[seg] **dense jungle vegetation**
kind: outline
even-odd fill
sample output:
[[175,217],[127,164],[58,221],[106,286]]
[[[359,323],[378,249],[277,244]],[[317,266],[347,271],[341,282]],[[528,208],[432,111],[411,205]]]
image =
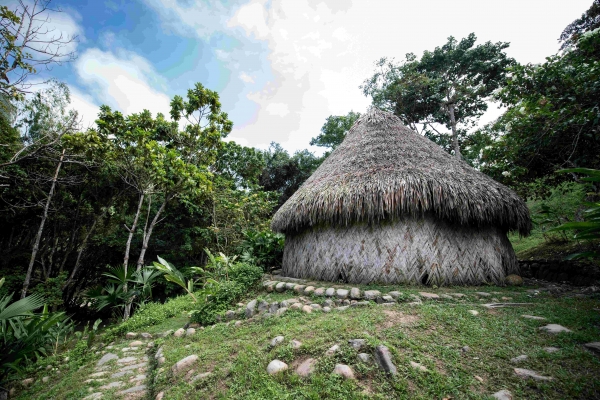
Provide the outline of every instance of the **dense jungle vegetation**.
[[[0,380],[67,343],[88,323],[85,333],[89,339],[101,323],[129,321],[111,328],[110,334],[119,335],[138,324],[137,311],[145,309],[144,318],[167,318],[194,304],[196,321],[209,324],[266,271],[279,265],[285,237],[269,230],[270,218],[342,140],[360,113],[329,117],[310,143],[327,149],[322,157],[305,150],[290,154],[275,142],[266,151],[226,141],[234,123],[222,108],[218,94],[199,83],[174,98],[162,114],[143,113],[126,115],[103,105],[92,129],[80,130],[77,111],[71,108],[68,86],[53,80],[43,90],[31,92],[25,84],[35,76],[41,59],[24,46],[17,29],[23,20],[14,10],[1,5],[0,46],[0,346]],[[590,170],[600,168],[600,2],[596,0],[579,20],[566,27],[560,38],[561,50],[538,65],[522,65],[505,54],[508,42],[478,44],[474,33],[460,40],[450,37],[446,43],[420,56],[409,54],[401,62],[385,59],[376,62],[374,74],[360,87],[376,106],[394,112],[408,125],[458,157],[528,198],[537,228],[529,239],[513,237],[517,251],[529,249],[544,242],[573,241],[574,230],[550,230],[562,224],[579,229],[579,240],[598,238],[598,175]],[[492,103],[503,105],[505,111],[495,122],[479,127],[478,119]],[[172,305],[159,310],[152,312],[157,302]]]

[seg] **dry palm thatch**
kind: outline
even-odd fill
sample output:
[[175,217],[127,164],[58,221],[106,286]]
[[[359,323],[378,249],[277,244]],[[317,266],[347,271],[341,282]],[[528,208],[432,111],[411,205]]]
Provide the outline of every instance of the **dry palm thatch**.
[[276,213],[272,222],[272,229],[287,233],[283,262],[283,273],[289,276],[327,280],[343,280],[355,283],[382,282],[386,283],[475,284],[486,282],[502,284],[505,275],[518,272],[518,262],[505,232],[515,229],[525,236],[531,230],[531,223],[527,206],[514,192],[445,152],[432,142],[407,128],[393,115],[373,108],[355,123],[344,141],[290,199]]
[[448,222],[465,226],[478,227],[495,226],[503,232],[514,230],[526,236],[531,229],[531,220],[525,203],[511,190],[445,152],[434,143],[404,126],[393,114],[373,108],[355,123],[342,143],[331,154],[315,172],[278,211],[272,219],[272,230],[294,234],[321,223],[331,226],[349,226],[357,222],[375,223],[410,216],[417,217],[431,214]]

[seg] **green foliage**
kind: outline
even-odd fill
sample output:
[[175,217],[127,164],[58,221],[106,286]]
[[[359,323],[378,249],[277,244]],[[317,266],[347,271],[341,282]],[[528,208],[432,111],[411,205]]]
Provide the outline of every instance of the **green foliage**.
[[168,300],[163,304],[156,302],[147,303],[140,307],[134,315],[126,321],[119,324],[106,330],[104,340],[108,341],[113,338],[131,331],[135,331],[155,325],[159,324],[172,317],[180,316],[185,312],[192,310],[194,307],[194,303],[188,295],[182,295]]
[[[448,129],[456,130],[457,139],[464,139],[467,128],[477,120],[487,109],[487,101],[492,92],[502,85],[506,74],[506,68],[516,62],[503,51],[510,45],[503,42],[492,43],[488,42],[475,46],[476,38],[474,33],[458,42],[453,36],[449,37],[447,43],[431,52],[426,50],[420,60],[412,53],[407,54],[405,62],[397,64],[384,58],[375,63],[379,70],[361,86],[365,95],[373,98],[373,104],[393,112],[408,126],[417,131],[417,124],[423,126],[423,133],[450,151],[450,141],[446,138],[447,134],[441,133],[435,128],[435,124],[443,125]],[[453,118],[463,127],[462,131],[453,122]]]
[[356,121],[360,117],[360,113],[350,111],[346,116],[329,116],[321,129],[321,133],[316,137],[311,139],[310,145],[328,148],[334,150],[344,139],[347,133]]
[[245,263],[237,263],[232,266],[229,273],[229,280],[217,282],[211,285],[212,294],[203,301],[199,303],[197,308],[192,315],[192,321],[197,322],[203,325],[209,325],[216,322],[219,315],[226,311],[234,301],[246,293],[262,276],[263,272],[261,268]]
[[[582,240],[597,241],[600,237],[600,201],[585,202],[586,209],[582,212],[583,221],[579,221],[567,222],[553,229],[557,231],[575,231],[573,238]],[[580,168],[557,171],[563,173],[570,173],[583,174],[585,177],[580,180],[590,182],[597,185],[600,181],[600,170]],[[571,255],[570,258],[600,258],[600,252],[596,251],[581,253]],[[600,193],[593,193],[591,197],[600,198]]]
[[579,18],[566,27],[561,34],[559,41],[563,42],[561,46],[561,50],[566,49],[576,44],[581,37],[585,32],[589,32],[599,27],[600,27],[600,0],[593,0],[592,6]]
[[44,303],[43,297],[37,293],[11,303],[12,295],[0,297],[0,384],[11,371],[19,371],[22,365],[27,362],[36,360],[46,355],[49,349],[56,348],[61,337],[65,338],[72,329],[72,324],[64,313],[48,313],[46,307],[41,314],[34,314],[33,311],[41,307]]
[[285,239],[284,235],[267,230],[258,232],[251,230],[244,232],[244,240],[240,248],[242,255],[242,261],[259,266],[266,270],[270,267],[280,266],[282,261]]
[[570,51],[550,57],[542,64],[519,65],[512,67],[510,78],[497,96],[508,109],[495,125],[496,139],[491,147],[484,151],[485,166],[483,171],[500,181],[517,187],[525,195],[533,195],[525,185],[543,178],[545,186],[554,186],[570,177],[566,174],[553,174],[557,169],[579,167],[600,168],[600,139],[600,110],[597,100],[600,96],[600,30],[596,29],[581,36]]
[[63,304],[63,288],[67,278],[67,272],[62,272],[57,276],[52,278],[48,278],[42,283],[36,286],[32,291],[41,295],[45,300],[45,304],[51,307],[55,307],[59,306]]
[[264,157],[266,165],[260,179],[260,185],[267,191],[275,191],[279,193],[279,198],[278,205],[281,206],[310,176],[322,162],[322,159],[317,157],[312,153],[307,150],[298,151],[292,156],[277,143],[272,142],[268,150],[264,152]]
[[153,267],[160,272],[164,274],[164,278],[168,281],[176,284],[183,288],[193,300],[195,302],[199,301],[193,293],[194,290],[195,282],[193,279],[186,279],[182,273],[171,264],[165,260],[158,256],[157,257],[160,262],[153,262]]

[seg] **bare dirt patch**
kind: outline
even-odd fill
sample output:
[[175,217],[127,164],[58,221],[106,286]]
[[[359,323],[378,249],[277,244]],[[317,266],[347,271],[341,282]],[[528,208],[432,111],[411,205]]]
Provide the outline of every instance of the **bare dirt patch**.
[[420,318],[420,316],[403,314],[404,313],[392,310],[382,310],[385,316],[385,320],[381,323],[377,325],[379,329],[385,329],[393,327],[398,325],[405,326],[410,326],[415,324]]

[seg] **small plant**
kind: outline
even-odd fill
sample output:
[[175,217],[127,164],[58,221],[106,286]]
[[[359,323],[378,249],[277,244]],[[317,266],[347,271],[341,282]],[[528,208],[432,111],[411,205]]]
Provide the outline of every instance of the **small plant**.
[[182,273],[174,266],[159,256],[157,256],[159,262],[153,262],[153,267],[157,270],[162,273],[167,281],[172,282],[182,287],[193,300],[194,302],[198,301],[197,297],[193,294],[194,290],[195,283],[194,279],[186,279]]
[[271,267],[281,265],[285,240],[283,235],[268,230],[259,232],[250,230],[244,232],[244,240],[240,247],[242,254],[241,260],[247,263],[257,265],[266,270]]

